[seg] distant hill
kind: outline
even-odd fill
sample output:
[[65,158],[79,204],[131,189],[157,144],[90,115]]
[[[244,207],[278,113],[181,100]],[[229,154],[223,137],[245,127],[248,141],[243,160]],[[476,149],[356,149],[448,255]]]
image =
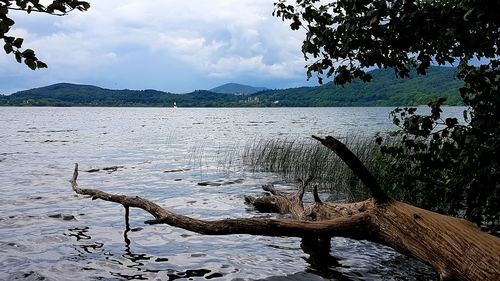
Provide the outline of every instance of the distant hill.
[[[111,90],[89,85],[82,85],[66,83],[60,83],[53,85],[17,92],[7,97],[7,101],[11,104],[16,105],[65,106],[130,106],[147,104],[158,105],[165,103],[165,98],[174,94],[170,94],[154,90],[143,90],[139,91],[131,90]],[[0,98],[0,105],[2,101]]]
[[241,94],[245,95],[252,94],[269,89],[262,87],[255,87],[247,85],[240,84],[234,83],[228,83],[223,85],[222,85],[209,90],[210,91],[215,93],[234,94]]
[[[228,84],[215,88],[210,91],[196,91],[186,94],[176,94],[153,90],[111,90],[94,86],[63,83],[22,91],[6,96],[0,95],[0,105],[7,106],[146,106],[167,107],[172,106],[174,102],[180,107],[293,107],[332,106],[413,106],[427,104],[433,97],[447,97],[447,105],[463,105],[458,90],[464,83],[455,78],[457,68],[437,67],[431,67],[426,76],[419,76],[412,74],[410,78],[404,79],[396,78],[393,70],[383,69],[371,71],[374,80],[368,83],[357,81],[343,87],[331,83],[316,87],[308,87],[274,90],[266,90],[244,95],[238,95],[231,91],[227,90],[232,93],[214,92],[218,88],[230,88],[235,85],[242,89],[239,84]],[[255,90],[260,88],[250,87]]]
[[0,96],[0,105],[31,106],[122,106],[126,107],[139,106],[172,107],[175,101],[179,106],[190,107],[194,107],[198,106],[209,107],[219,106],[222,103],[234,103],[241,98],[232,94],[222,94],[205,91],[197,91],[187,94],[176,94],[154,90],[114,90],[106,89],[94,86],[65,83],[60,83],[52,85],[18,92],[8,96]]
[[393,70],[387,69],[378,69],[370,72],[373,77],[372,81],[367,83],[357,80],[345,86],[340,86],[329,83],[321,86],[267,91],[259,93],[259,102],[263,105],[270,106],[278,104],[281,106],[300,106],[304,105],[311,106],[407,106],[426,105],[432,98],[439,97],[445,97],[448,105],[463,105],[458,89],[463,85],[462,81],[455,78],[457,69],[450,67],[430,67],[426,76],[418,76],[413,72],[409,78],[403,79],[397,78]]

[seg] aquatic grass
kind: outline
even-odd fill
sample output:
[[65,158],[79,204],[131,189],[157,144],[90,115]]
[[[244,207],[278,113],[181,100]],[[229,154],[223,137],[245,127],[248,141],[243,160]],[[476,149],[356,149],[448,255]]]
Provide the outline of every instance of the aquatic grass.
[[[294,181],[299,178],[314,177],[313,184],[324,190],[329,190],[334,199],[351,201],[363,199],[369,197],[368,191],[353,173],[338,156],[315,140],[306,140],[273,138],[255,141],[246,145],[242,157],[244,165],[254,172],[272,172],[277,174],[287,181]],[[348,136],[341,139],[376,176],[383,167],[381,155],[377,145],[371,137],[357,136]]]
[[244,169],[242,164],[241,157],[241,152],[242,150],[240,145],[232,144],[231,145],[219,146],[214,156],[215,160],[214,160],[218,173],[223,175],[228,176],[232,174],[236,174],[240,172]]

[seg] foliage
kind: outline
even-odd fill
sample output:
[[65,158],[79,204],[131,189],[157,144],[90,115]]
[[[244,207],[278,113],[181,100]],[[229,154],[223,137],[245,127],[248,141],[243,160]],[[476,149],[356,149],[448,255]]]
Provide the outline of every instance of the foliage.
[[[463,216],[493,232],[500,234],[500,215],[497,203],[500,202],[500,138],[500,122],[497,108],[500,103],[498,92],[500,69],[489,70],[485,65],[477,69],[472,67],[466,77],[467,86],[461,89],[465,102],[472,109],[464,113],[465,124],[460,124],[456,118],[441,119],[441,108],[442,99],[430,103],[431,114],[427,116],[416,115],[414,108],[398,108],[392,112],[393,122],[401,128],[392,134],[391,144],[383,143],[382,137],[377,138],[383,153],[390,157],[387,162],[392,177],[385,176],[385,186],[392,192],[408,201],[432,210],[453,215]],[[394,142],[394,138],[401,141],[398,143]]]
[[366,72],[366,68],[374,66],[381,68],[394,68],[398,76],[407,77],[413,67],[420,74],[424,74],[433,61],[440,65],[455,62],[457,57],[468,58],[475,56],[493,58],[498,51],[496,47],[500,32],[498,28],[499,20],[497,11],[500,10],[500,1],[465,0],[454,1],[356,0],[321,1],[317,0],[297,0],[293,1],[281,0],[275,3],[275,15],[291,22],[291,29],[296,30],[303,26],[307,33],[302,48],[306,60],[313,60],[308,66],[307,73],[309,78],[315,72],[321,82],[325,71],[327,77],[334,76],[335,84],[344,84],[358,78],[364,81],[371,81],[371,75]]
[[[390,175],[394,178],[386,183],[389,190],[403,195],[407,200],[431,209],[454,215],[464,216],[470,220],[493,231],[500,229],[500,208],[498,204],[500,197],[500,171],[499,167],[500,135],[499,87],[500,83],[499,61],[500,1],[459,0],[455,1],[353,0],[326,1],[312,0],[302,0],[290,1],[282,0],[275,3],[275,15],[291,22],[291,29],[306,28],[306,36],[302,48],[306,60],[314,59],[308,64],[307,72],[309,79],[315,72],[321,82],[326,72],[326,77],[334,76],[335,84],[345,84],[356,78],[369,82],[372,77],[365,69],[372,67],[394,68],[397,76],[406,78],[414,67],[418,74],[426,74],[431,64],[445,65],[459,62],[458,77],[465,82],[460,91],[463,102],[469,108],[464,113],[464,123],[454,119],[440,119],[442,98],[430,103],[431,114],[427,116],[416,115],[414,108],[396,109],[393,113],[393,122],[401,128],[393,134],[399,142],[386,144],[382,138],[378,138],[382,151],[389,157]],[[472,58],[485,62],[478,68],[470,64]]]
[[429,75],[424,77],[413,74],[407,79],[396,79],[392,74],[392,70],[375,70],[370,72],[376,80],[371,83],[361,83],[357,81],[343,87],[331,83],[316,87],[306,87],[290,89],[270,90],[248,95],[218,94],[211,91],[199,91],[180,95],[151,90],[142,91],[124,90],[109,90],[91,86],[62,83],[40,88],[23,91],[7,96],[0,96],[0,105],[90,106],[169,106],[176,102],[180,107],[196,106],[239,107],[253,107],[332,106],[406,106],[426,104],[429,98],[438,97],[448,97],[447,105],[461,105],[458,88],[464,85],[462,81],[454,78],[457,69],[446,67],[434,67],[429,70]]
[[19,63],[24,62],[32,70],[43,68],[47,68],[47,65],[43,62],[39,60],[32,49],[23,49],[24,40],[25,39],[8,35],[15,23],[15,21],[9,16],[9,11],[23,11],[29,14],[33,12],[42,13],[59,16],[62,16],[74,10],[85,11],[90,8],[90,4],[88,2],[73,0],[55,0],[47,5],[42,4],[39,0],[0,0],[0,39],[4,41],[4,51],[8,54],[12,54]]

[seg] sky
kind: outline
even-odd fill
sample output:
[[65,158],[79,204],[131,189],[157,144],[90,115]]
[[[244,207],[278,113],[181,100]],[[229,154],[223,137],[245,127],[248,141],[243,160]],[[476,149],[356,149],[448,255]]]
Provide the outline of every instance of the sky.
[[17,22],[10,35],[25,37],[24,47],[34,49],[38,58],[48,64],[48,69],[32,71],[24,65],[16,62],[13,56],[0,53],[0,94],[9,94],[19,90],[45,86],[61,82],[88,84],[114,89],[153,89],[177,93],[184,93],[199,89],[210,89],[225,83],[231,82],[270,88],[286,88],[307,85],[314,85],[315,81],[307,82],[304,57],[300,51],[305,32],[290,30],[289,24],[273,16],[273,0],[190,0],[186,1],[170,0],[90,0],[91,8],[86,12],[75,11],[63,17],[12,11],[8,14]]

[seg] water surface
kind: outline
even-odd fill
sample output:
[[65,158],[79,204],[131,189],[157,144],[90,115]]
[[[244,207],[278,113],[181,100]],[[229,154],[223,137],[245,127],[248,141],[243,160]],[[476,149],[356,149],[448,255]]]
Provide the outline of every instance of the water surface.
[[[355,134],[373,135],[377,131],[392,130],[388,117],[391,108],[297,108],[261,109],[65,108],[9,108],[0,108],[0,280],[233,280],[428,280],[437,277],[429,267],[377,244],[340,238],[333,239],[331,250],[333,258],[321,265],[315,264],[301,248],[299,239],[240,235],[208,237],[163,225],[149,226],[142,223],[151,217],[143,211],[131,209],[130,231],[125,231],[123,208],[117,204],[84,198],[73,193],[68,182],[75,162],[80,163],[79,185],[84,188],[97,188],[107,192],[143,196],[173,211],[198,218],[214,219],[269,216],[257,212],[243,204],[243,195],[260,195],[262,184],[275,183],[278,188],[293,190],[293,186],[270,174],[248,172],[241,164],[240,154],[243,146],[255,139],[275,137],[306,138],[313,134],[321,136]],[[452,108],[450,113],[459,115],[461,108]]]

